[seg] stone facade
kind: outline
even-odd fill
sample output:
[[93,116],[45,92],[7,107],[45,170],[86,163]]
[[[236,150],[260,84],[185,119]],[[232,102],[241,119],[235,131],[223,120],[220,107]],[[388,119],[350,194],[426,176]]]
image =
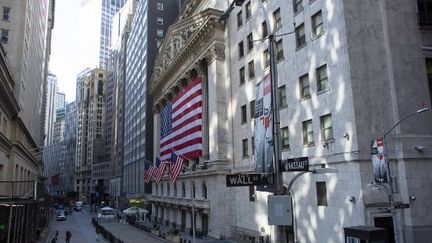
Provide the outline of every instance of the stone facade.
[[[280,110],[280,128],[287,130],[281,159],[309,157],[311,169],[324,167],[338,169],[336,174],[306,174],[296,180],[292,189],[295,222],[293,227],[286,227],[289,242],[344,242],[344,227],[363,225],[386,227],[393,236],[391,214],[385,209],[389,207],[386,192],[370,190],[369,184],[373,179],[370,145],[371,140],[383,136],[384,132],[406,116],[421,108],[421,103],[430,108],[430,100],[417,23],[408,20],[416,17],[416,8],[411,2],[382,0],[367,4],[361,1],[324,0],[300,1],[295,13],[292,2],[268,0],[263,3],[271,29],[281,26],[275,33],[279,57],[277,61],[278,95],[283,105]],[[268,225],[267,196],[271,193],[251,188],[227,188],[225,182],[226,173],[254,173],[253,135],[254,122],[251,118],[252,103],[255,99],[255,86],[269,70],[265,65],[265,51],[269,46],[263,35],[262,24],[265,18],[257,1],[245,1],[242,7],[235,7],[226,22],[217,21],[220,14],[229,6],[216,6],[207,1],[189,1],[176,23],[171,26],[156,59],[149,90],[154,98],[154,156],[159,154],[160,109],[196,76],[203,77],[204,95],[203,113],[204,153],[196,165],[182,173],[174,186],[166,177],[153,185],[153,217],[163,223],[175,223],[185,230],[190,229],[193,210],[197,212],[197,229],[215,238],[225,236],[248,242],[259,239],[275,239],[274,226]],[[432,223],[427,206],[431,194],[428,190],[431,154],[429,149],[421,152],[413,148],[419,145],[430,148],[432,131],[430,126],[432,119],[430,111],[406,120],[387,136],[388,153],[392,175],[398,178],[399,192],[395,194],[396,203],[410,203],[410,209],[396,210],[402,242],[423,242],[430,236]],[[287,186],[296,173],[283,172],[283,182]],[[200,198],[200,182],[206,182],[206,197]],[[254,75],[249,75],[250,63],[254,64]],[[252,49],[248,44],[248,34],[252,34]],[[308,135],[314,141],[307,143],[304,138]],[[239,80],[244,67],[245,80]],[[239,55],[239,48],[244,48],[243,55]],[[408,31],[400,33],[401,26]],[[247,8],[250,3],[250,15]]]

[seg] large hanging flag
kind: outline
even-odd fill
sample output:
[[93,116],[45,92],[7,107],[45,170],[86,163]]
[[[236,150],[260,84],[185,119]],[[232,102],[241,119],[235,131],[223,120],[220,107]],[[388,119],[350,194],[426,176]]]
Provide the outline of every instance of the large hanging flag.
[[384,148],[385,144],[383,138],[378,138],[378,139],[371,141],[371,152],[373,167],[374,174],[374,178],[376,183],[386,183],[388,182],[387,177],[387,170],[388,166],[386,158],[386,154],[384,152]]
[[154,170],[155,172],[156,167],[151,164],[147,161],[145,161],[145,166],[144,179],[145,183],[149,183],[151,180],[153,176]]
[[202,122],[202,87],[201,78],[196,78],[167,104],[160,112],[161,123],[160,158],[162,161],[169,160],[172,152],[176,151],[177,155],[183,155],[190,158],[196,158],[202,156],[203,145]]
[[179,155],[178,155],[173,152],[172,155],[171,161],[172,163],[170,169],[170,181],[174,183],[177,179],[181,172],[183,168],[183,166],[185,159],[183,156]]
[[164,161],[160,163],[159,168],[157,168],[155,174],[156,174],[155,179],[157,183],[159,183],[165,171],[166,165],[170,163],[169,161]]

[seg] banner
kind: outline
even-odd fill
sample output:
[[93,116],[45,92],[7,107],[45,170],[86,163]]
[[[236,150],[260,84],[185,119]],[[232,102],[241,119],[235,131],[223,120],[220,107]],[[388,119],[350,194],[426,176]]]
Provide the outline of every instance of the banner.
[[271,103],[271,83],[270,74],[267,74],[261,82],[256,85],[256,99],[255,103],[254,126],[254,142],[255,150],[254,154],[255,160],[255,169],[256,173],[274,173],[273,164],[273,148],[272,139],[273,139]]
[[374,174],[374,178],[376,183],[387,183],[387,167],[386,160],[384,152],[384,140],[383,138],[379,138],[377,139],[372,141],[371,144],[371,152],[373,167]]

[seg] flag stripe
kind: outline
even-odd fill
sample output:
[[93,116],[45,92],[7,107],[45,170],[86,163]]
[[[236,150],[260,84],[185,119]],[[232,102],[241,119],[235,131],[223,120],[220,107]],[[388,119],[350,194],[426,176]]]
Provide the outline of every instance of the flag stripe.
[[[164,161],[169,160],[174,163],[170,155],[174,151],[180,156],[185,153],[188,153],[196,157],[202,156],[203,140],[202,126],[203,120],[202,114],[203,110],[202,106],[203,94],[201,78],[196,78],[167,104],[160,112],[161,123],[160,154],[160,158]],[[170,166],[170,170],[175,168]]]

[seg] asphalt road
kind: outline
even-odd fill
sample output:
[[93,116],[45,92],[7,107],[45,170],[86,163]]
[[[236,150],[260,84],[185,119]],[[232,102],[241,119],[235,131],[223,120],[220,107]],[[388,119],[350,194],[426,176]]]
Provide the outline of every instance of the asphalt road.
[[96,241],[96,234],[95,229],[91,223],[91,215],[87,212],[83,213],[77,212],[73,212],[72,215],[68,215],[66,221],[57,221],[54,215],[52,226],[49,233],[49,236],[46,243],[51,243],[51,241],[55,236],[56,231],[58,231],[58,238],[57,243],[65,243],[65,234],[68,229],[72,234],[70,243],[93,243],[97,242],[104,243],[108,243],[101,236],[99,240],[100,241]]

